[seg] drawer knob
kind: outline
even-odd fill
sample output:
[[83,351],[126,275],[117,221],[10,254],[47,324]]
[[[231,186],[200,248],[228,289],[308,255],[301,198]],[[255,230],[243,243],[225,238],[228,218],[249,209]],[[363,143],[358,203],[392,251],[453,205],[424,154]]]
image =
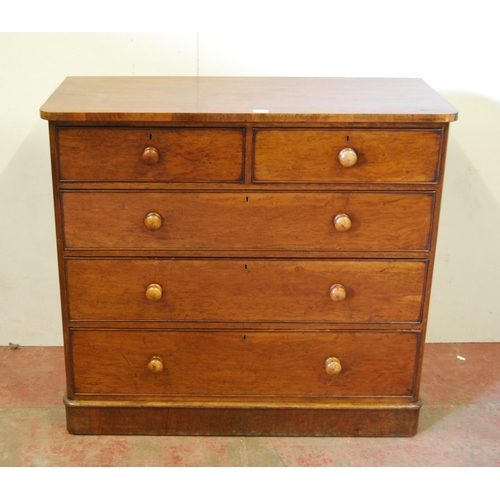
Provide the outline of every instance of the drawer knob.
[[148,369],[152,372],[154,373],[163,371],[163,363],[161,358],[156,356],[152,357],[148,364]]
[[351,227],[351,220],[349,216],[349,215],[342,213],[337,215],[336,215],[334,219],[334,226],[337,231],[342,232],[348,231]]
[[339,284],[334,284],[330,289],[329,293],[331,300],[336,302],[345,300],[346,296],[346,291],[343,285]]
[[146,292],[146,296],[148,300],[155,301],[161,299],[162,295],[162,287],[158,284],[153,283],[148,286]]
[[325,362],[325,368],[326,372],[330,375],[335,375],[341,372],[342,368],[340,360],[336,357],[329,357]]
[[339,161],[343,167],[350,167],[355,165],[357,161],[358,158],[356,152],[351,148],[345,148],[340,151],[340,152],[338,156]]
[[157,149],[153,147],[148,147],[146,148],[145,148],[142,154],[142,159],[143,163],[149,166],[152,166],[159,162],[159,153]]
[[161,227],[162,223],[162,216],[155,212],[150,212],[152,213],[148,213],[144,221],[144,223],[147,229],[151,231],[155,231],[159,229]]

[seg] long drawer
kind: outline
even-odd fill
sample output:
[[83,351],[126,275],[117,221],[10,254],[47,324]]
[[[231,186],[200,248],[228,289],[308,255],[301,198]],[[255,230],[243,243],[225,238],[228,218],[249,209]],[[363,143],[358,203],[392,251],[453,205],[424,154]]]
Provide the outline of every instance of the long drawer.
[[[386,182],[401,183],[432,183],[437,181],[442,135],[439,130],[378,130],[350,129],[336,130],[274,129],[259,129],[255,134],[253,177],[255,181],[268,182],[328,182],[332,183],[345,182],[374,183]],[[338,155],[342,153],[348,166],[344,166]]]
[[74,389],[77,394],[184,395],[264,396],[268,395],[331,396],[412,396],[413,390],[418,332],[400,332],[378,333],[371,332],[337,333],[260,332],[167,332],[75,330],[71,334],[70,350],[73,362]]
[[416,322],[421,320],[423,294],[427,265],[427,261],[381,260],[294,260],[246,259],[141,259],[71,258],[65,260],[69,303],[69,318],[74,320],[237,321],[253,322],[266,321],[299,321],[349,323]]
[[65,247],[75,249],[119,249],[216,250],[344,250],[383,251],[428,250],[431,231],[431,221],[434,199],[434,193],[205,193],[187,192],[175,193],[93,192],[74,191],[62,193]]
[[59,170],[61,180],[100,181],[150,181],[205,182],[241,182],[243,177],[243,129],[231,128],[166,128],[72,127],[58,129]]

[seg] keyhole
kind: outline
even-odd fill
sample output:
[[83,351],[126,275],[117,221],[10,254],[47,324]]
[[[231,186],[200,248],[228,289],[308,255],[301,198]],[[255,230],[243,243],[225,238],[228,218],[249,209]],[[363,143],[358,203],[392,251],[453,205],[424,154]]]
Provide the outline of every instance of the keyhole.
[[151,133],[149,136],[150,141],[151,139],[152,141],[153,136]]
[[350,137],[348,134],[346,137],[346,142],[349,142],[350,141]]
[[247,196],[245,200],[246,203],[249,203],[249,197]]
[[248,264],[245,264],[244,267],[245,270],[248,270]]
[[242,338],[243,341],[246,341],[246,335],[243,335]]

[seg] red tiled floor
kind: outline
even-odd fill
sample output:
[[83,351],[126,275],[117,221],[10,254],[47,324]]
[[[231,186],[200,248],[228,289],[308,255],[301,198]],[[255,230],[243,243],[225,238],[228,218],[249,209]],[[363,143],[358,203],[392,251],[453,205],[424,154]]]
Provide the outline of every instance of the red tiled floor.
[[500,365],[497,361],[500,350],[500,344],[428,344],[426,348],[421,393],[423,403],[418,434],[412,438],[312,438],[214,437],[74,436],[67,433],[62,398],[64,387],[63,351],[61,347],[26,347],[15,351],[0,346],[0,466],[250,466],[273,467],[281,466],[318,467],[343,466],[500,466]]
[[481,402],[488,404],[500,401],[500,370],[497,361],[500,357],[500,343],[463,343],[459,344],[427,344],[424,357],[420,397],[425,405],[438,404],[461,404],[472,403],[477,404]]
[[19,349],[13,350],[8,347],[0,347],[0,408],[11,407],[48,407],[53,406],[60,407],[65,390],[64,352],[62,347],[23,347]]

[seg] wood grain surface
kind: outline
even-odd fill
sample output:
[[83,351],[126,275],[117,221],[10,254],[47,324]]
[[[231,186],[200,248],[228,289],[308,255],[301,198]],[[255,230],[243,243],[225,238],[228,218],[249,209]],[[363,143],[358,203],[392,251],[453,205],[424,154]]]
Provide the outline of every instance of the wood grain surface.
[[[74,365],[75,394],[92,393],[116,395],[165,395],[284,396],[412,396],[415,370],[415,354],[418,338],[417,333],[387,333],[361,332],[339,333],[261,332],[229,332],[225,331],[197,332],[125,331],[113,330],[99,331],[77,330],[71,334],[71,349]],[[342,371],[335,375],[328,374],[325,368],[325,361],[332,356],[339,358],[342,364]],[[164,368],[156,373],[148,369],[148,364],[153,357],[160,357]]]
[[[128,181],[176,181],[181,182],[242,181],[243,169],[243,131],[239,129],[193,128],[179,129],[129,128],[85,128],[63,128],[58,130],[59,162],[61,180]],[[142,158],[144,150],[152,146],[159,152],[159,160],[152,165],[147,165]]]
[[[84,249],[229,250],[361,250],[368,251],[399,250],[428,250],[434,197],[432,193],[208,193],[181,192],[175,193],[97,192],[73,191],[63,193],[62,200],[64,219],[64,238],[66,248]],[[347,213],[352,221],[349,230],[344,232],[335,230],[334,220],[337,214]],[[146,217],[152,212],[159,214],[162,220],[161,227],[152,231],[146,227]]]
[[67,77],[40,109],[41,118],[53,121],[193,121],[217,120],[221,122],[247,121],[318,122],[450,122],[456,119],[458,111],[420,79],[376,78],[291,78],[231,77]]
[[[331,260],[173,259],[68,259],[66,263],[70,319],[75,320],[176,320],[189,322],[210,321],[326,321],[341,323],[420,322],[422,303],[427,266],[425,261],[369,260]],[[347,297],[343,302],[333,302],[329,295],[330,286],[341,283],[346,289]],[[150,302],[146,296],[147,287],[152,283],[161,285],[163,292],[162,299]]]
[[276,436],[381,437],[411,437],[417,433],[419,412],[421,405],[417,403],[397,403],[381,405],[346,404],[315,405],[307,404],[297,405],[285,404],[260,406],[255,403],[248,405],[224,404],[212,405],[178,405],[173,404],[141,405],[125,402],[117,405],[104,402],[66,400],[66,412],[69,432],[74,434],[147,435],[171,435]]
[[[367,130],[351,129],[338,131],[326,130],[267,129],[255,131],[254,169],[253,174],[255,181],[280,182],[359,182],[363,183],[386,182],[434,182],[437,178],[437,171],[442,136],[439,131],[393,130]],[[351,167],[343,167],[338,158],[339,152],[346,147],[353,148],[357,155],[357,162]]]

